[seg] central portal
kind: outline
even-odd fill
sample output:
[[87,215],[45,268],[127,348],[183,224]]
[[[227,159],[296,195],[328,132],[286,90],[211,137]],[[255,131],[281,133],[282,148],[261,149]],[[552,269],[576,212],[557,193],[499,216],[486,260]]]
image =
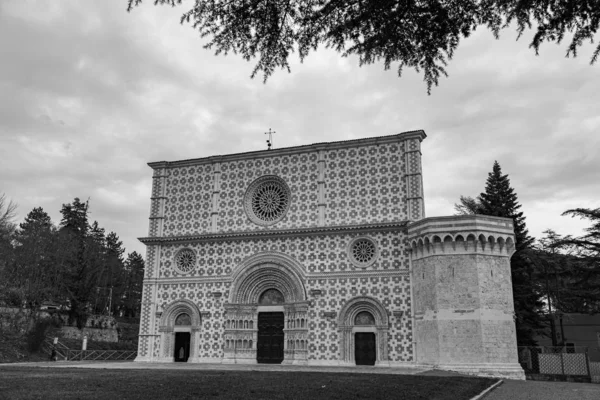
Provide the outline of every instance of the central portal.
[[258,317],[257,363],[267,363],[280,364],[284,358],[284,312],[259,312]]

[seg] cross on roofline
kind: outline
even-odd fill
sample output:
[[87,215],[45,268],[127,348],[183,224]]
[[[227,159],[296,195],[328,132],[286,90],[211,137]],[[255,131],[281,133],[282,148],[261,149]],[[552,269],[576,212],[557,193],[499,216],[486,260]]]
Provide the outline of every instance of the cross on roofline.
[[268,150],[270,150],[272,146],[273,143],[272,134],[276,133],[275,131],[271,131],[271,128],[269,128],[269,132],[265,132],[264,134],[268,134],[269,135],[269,139],[266,141],[268,146]]

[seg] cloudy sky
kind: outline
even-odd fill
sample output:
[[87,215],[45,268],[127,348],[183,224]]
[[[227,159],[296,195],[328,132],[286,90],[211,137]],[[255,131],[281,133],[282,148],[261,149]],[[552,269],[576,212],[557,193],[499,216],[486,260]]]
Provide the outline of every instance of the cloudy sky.
[[91,219],[120,236],[128,252],[135,250],[145,255],[144,246],[135,238],[147,235],[151,174],[146,162],[204,157],[266,148],[264,131],[275,129],[274,144],[276,148],[391,134],[423,128],[429,137],[422,143],[426,208],[427,216],[451,215],[460,195],[479,195],[494,161],[498,160],[518,195],[531,233],[538,238],[547,227],[564,234],[580,235],[587,223],[559,215],[571,207],[600,207],[600,65],[589,66],[593,45],[585,44],[577,59],[565,58],[566,45],[545,44],[537,58],[528,46],[531,33],[516,42],[516,32],[506,30],[499,41],[483,28],[461,43],[448,69],[449,76],[428,96],[421,76],[407,69],[400,79],[394,70],[384,71],[381,64],[359,68],[357,58],[344,59],[332,51],[318,50],[300,64],[294,55],[291,74],[280,70],[266,83],[249,77],[254,65],[234,55],[214,56],[191,26],[178,24],[183,8],[157,7],[150,1],[127,14],[125,0],[67,0],[61,1],[3,0],[0,4],[0,191],[19,205],[18,223],[32,208],[42,206],[58,224],[61,205],[78,197],[90,200]]

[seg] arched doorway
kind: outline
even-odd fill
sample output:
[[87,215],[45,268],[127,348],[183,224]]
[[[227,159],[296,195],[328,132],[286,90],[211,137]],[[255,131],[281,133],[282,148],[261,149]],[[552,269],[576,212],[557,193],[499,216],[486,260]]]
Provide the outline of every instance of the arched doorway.
[[188,300],[178,300],[168,305],[165,309],[161,316],[159,326],[159,331],[161,335],[160,350],[160,361],[193,362],[198,362],[201,324],[201,316],[196,304]]
[[186,313],[181,313],[176,317],[174,331],[175,336],[174,355],[174,362],[187,362],[190,354],[191,330],[191,317]]
[[283,311],[271,311],[261,312],[261,308],[280,305],[284,305],[285,301],[283,294],[277,289],[271,288],[263,292],[259,297],[258,318],[257,347],[257,363],[265,363],[280,364],[284,359],[284,322],[285,320]]
[[387,343],[388,321],[387,313],[379,301],[371,297],[361,295],[350,300],[341,309],[338,322],[338,328],[340,335],[340,350],[341,362],[350,365],[384,365],[388,363],[388,347]]
[[224,363],[268,363],[305,364],[307,359],[307,347],[295,346],[291,344],[302,341],[306,343],[308,335],[308,327],[306,323],[301,324],[299,320],[306,321],[308,309],[304,285],[303,268],[292,258],[284,254],[264,253],[250,257],[234,270],[232,286],[229,298],[229,304],[224,305],[226,310]]
[[[374,332],[358,332],[354,332],[355,348],[355,359],[356,365],[375,365],[377,352],[376,347],[376,338]],[[367,311],[361,311],[355,316],[354,327],[372,327],[376,324],[373,315]]]

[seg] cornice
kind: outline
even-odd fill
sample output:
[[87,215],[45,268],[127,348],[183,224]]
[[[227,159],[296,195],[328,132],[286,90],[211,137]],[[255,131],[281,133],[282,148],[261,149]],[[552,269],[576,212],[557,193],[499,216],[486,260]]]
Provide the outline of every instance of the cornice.
[[[312,281],[338,279],[361,279],[389,277],[389,278],[398,277],[402,277],[410,275],[410,270],[406,269],[391,269],[389,270],[346,271],[313,273],[306,273],[302,279],[305,284],[310,280]],[[234,281],[234,277],[230,274],[226,275],[200,276],[187,276],[153,278],[142,281],[145,284],[169,285],[174,284],[192,284],[221,283],[224,285],[230,284]]]
[[249,231],[225,233],[214,233],[194,235],[159,237],[142,237],[137,240],[147,245],[170,243],[210,242],[213,241],[259,239],[265,239],[287,237],[320,236],[318,235],[338,235],[350,233],[359,233],[405,230],[410,221],[399,221],[397,222],[340,226],[322,227],[315,227],[280,230]]
[[476,215],[466,215],[435,217],[430,217],[412,222],[408,225],[408,233],[411,238],[436,234],[447,234],[470,231],[480,231],[493,232],[499,234],[514,235],[513,219],[482,215]]
[[351,271],[330,272],[322,273],[310,273],[306,274],[306,280],[317,280],[340,279],[359,279],[363,278],[365,279],[372,278],[408,276],[411,272],[407,269],[391,269],[389,270],[381,270]]
[[296,154],[326,150],[332,150],[360,146],[364,146],[399,142],[411,139],[419,139],[420,142],[427,137],[423,130],[415,130],[392,135],[340,141],[319,143],[308,145],[290,147],[278,149],[256,151],[223,155],[219,155],[202,158],[191,159],[175,161],[160,161],[147,163],[151,168],[156,169],[219,163],[226,162],[270,157]]

